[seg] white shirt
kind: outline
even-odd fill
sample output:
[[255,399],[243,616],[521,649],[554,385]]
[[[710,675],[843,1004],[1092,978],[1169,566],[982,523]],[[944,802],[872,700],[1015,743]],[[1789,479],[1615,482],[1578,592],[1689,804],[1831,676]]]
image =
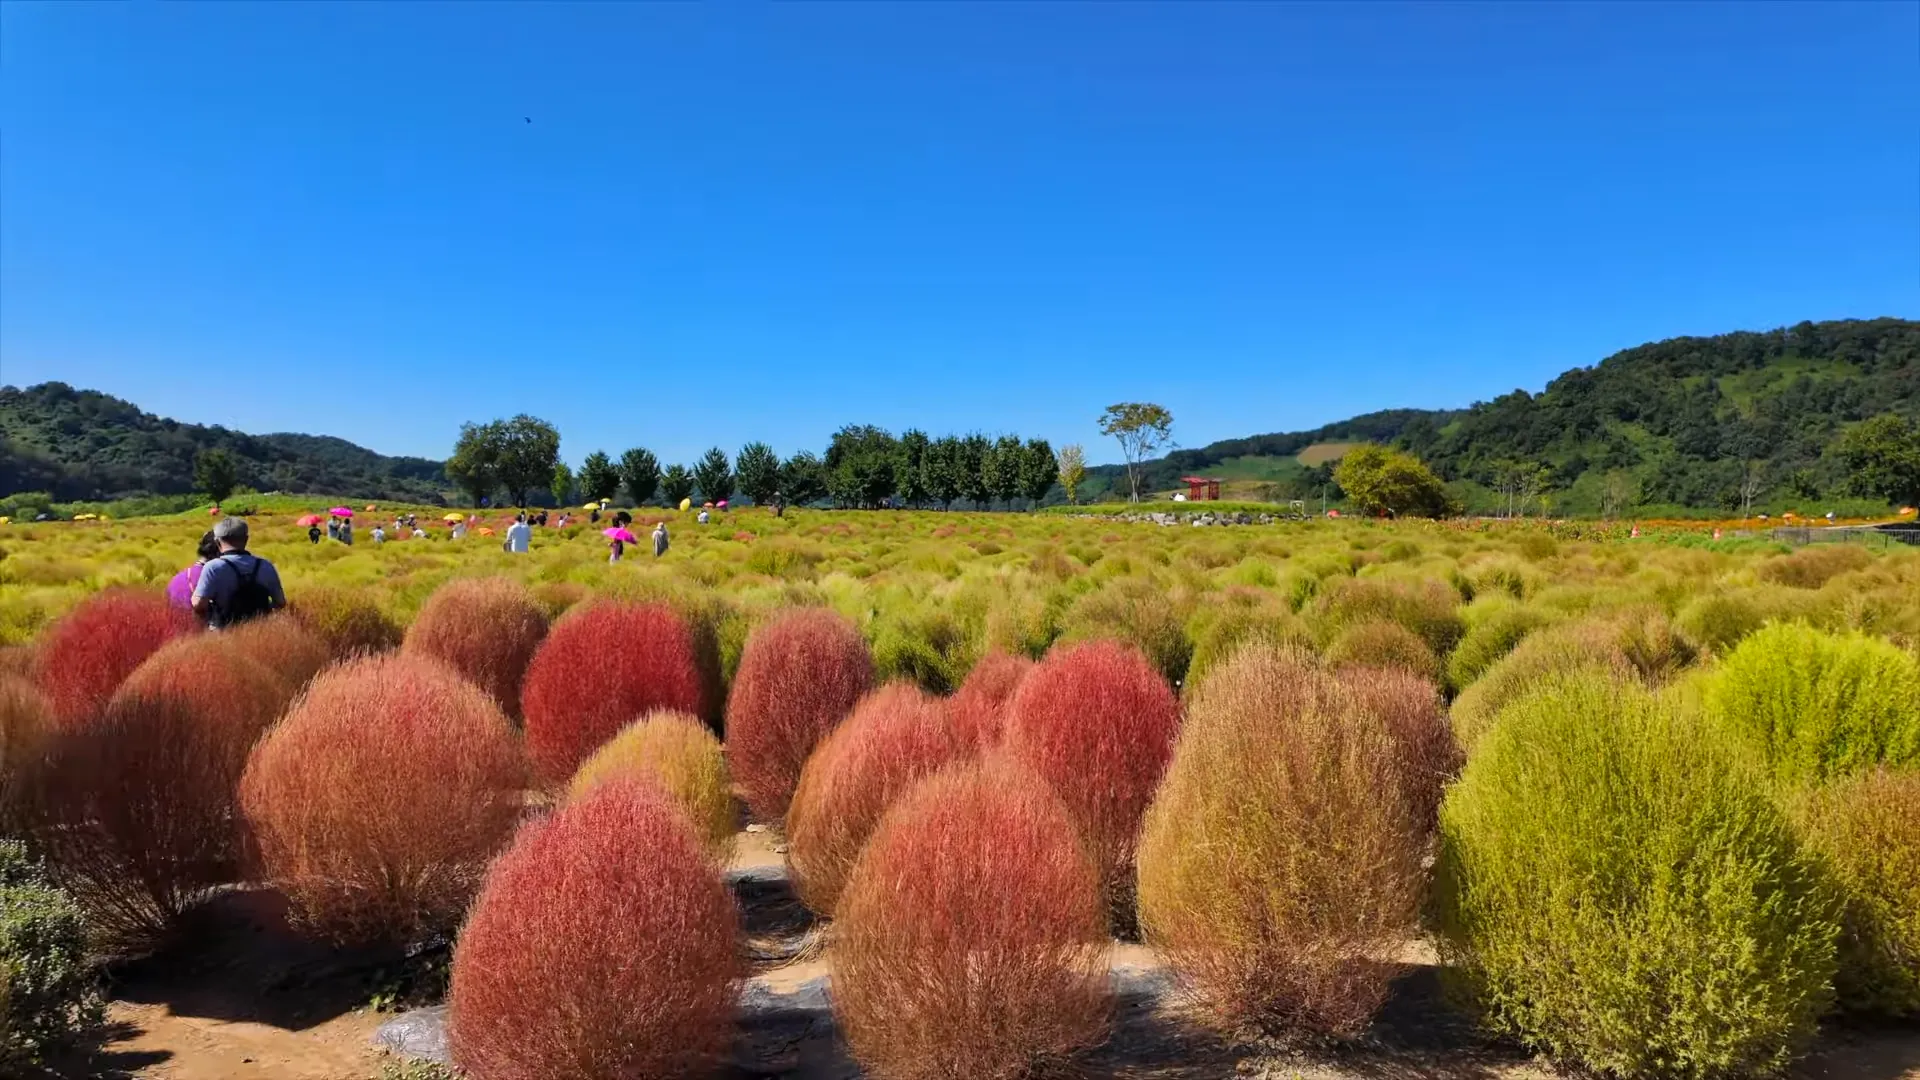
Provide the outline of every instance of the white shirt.
[[511,552],[518,553],[525,553],[529,551],[531,534],[531,526],[527,523],[518,521],[507,529],[506,538]]

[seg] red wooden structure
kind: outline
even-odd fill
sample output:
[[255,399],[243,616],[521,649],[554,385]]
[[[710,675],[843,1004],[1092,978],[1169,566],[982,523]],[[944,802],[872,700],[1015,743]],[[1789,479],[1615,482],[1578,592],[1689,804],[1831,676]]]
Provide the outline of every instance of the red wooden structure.
[[1217,501],[1220,497],[1220,480],[1197,477],[1185,477],[1181,480],[1189,486],[1188,501]]

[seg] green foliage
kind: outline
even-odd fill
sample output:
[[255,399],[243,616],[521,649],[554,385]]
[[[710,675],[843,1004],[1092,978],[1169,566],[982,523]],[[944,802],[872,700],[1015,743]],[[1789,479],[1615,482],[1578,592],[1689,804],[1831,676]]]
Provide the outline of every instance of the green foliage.
[[1873,496],[1906,506],[1920,504],[1920,422],[1894,413],[1883,413],[1847,429],[1838,442],[1836,449],[1849,474],[1849,488],[1857,494]]
[[464,1074],[450,1066],[421,1059],[410,1059],[400,1062],[387,1062],[383,1064],[379,1080],[462,1080]]
[[1058,460],[1048,441],[1044,439],[1028,439],[1023,449],[1020,463],[1019,480],[1020,494],[1036,507],[1047,495],[1055,483],[1060,469]]
[[665,502],[670,506],[675,506],[692,495],[695,487],[695,476],[683,465],[674,464],[667,467],[661,476],[660,487]]
[[445,466],[447,476],[464,494],[471,505],[482,505],[500,485],[500,445],[494,425],[480,425],[469,422],[462,425],[454,450]]
[[1763,625],[1766,616],[1750,597],[1732,592],[1715,591],[1694,597],[1683,606],[1675,618],[1677,626],[1690,642],[1698,648],[1724,653]]
[[824,466],[818,457],[810,452],[804,451],[795,454],[780,467],[780,489],[786,499],[796,505],[807,505],[817,501],[825,495]]
[[1831,994],[1837,928],[1835,904],[1762,786],[1712,732],[1647,692],[1596,673],[1547,680],[1503,712],[1444,803],[1438,892],[1444,955],[1456,965],[1458,987],[1491,1027],[1560,1059],[1606,1075],[1711,1079],[1776,1071],[1810,1038]]
[[1447,662],[1447,682],[1456,692],[1473,683],[1490,667],[1509,653],[1530,633],[1550,623],[1552,618],[1537,609],[1510,603],[1490,606],[1473,618],[1465,634]]
[[217,449],[229,455],[235,467],[235,487],[347,497],[439,503],[446,480],[441,463],[418,458],[384,456],[337,438],[287,434],[253,436],[223,428],[179,423],[147,413],[123,400],[93,391],[80,391],[60,382],[24,388],[0,387],[0,495],[45,491],[50,502],[101,501],[148,495],[190,495],[196,490],[195,467],[200,452]]
[[[622,478],[620,471],[616,468],[606,453],[597,450],[588,454],[584,460],[577,476],[578,491],[582,498],[596,503],[603,499],[611,499],[621,486]],[[629,451],[629,456],[636,451]]]
[[616,473],[611,467],[602,481],[611,485],[601,498],[610,498],[619,487],[624,487],[635,507],[647,505],[660,487],[661,473],[657,458],[650,450],[636,447],[622,453]]
[[953,436],[945,436],[931,441],[922,455],[920,487],[928,498],[946,509],[963,494],[964,488],[961,477],[962,452],[960,440]]
[[550,483],[549,491],[556,506],[566,506],[572,503],[574,495],[574,477],[571,469],[563,462],[556,462]]
[[237,465],[231,453],[221,447],[201,451],[196,458],[194,468],[194,482],[196,487],[206,492],[215,503],[223,502],[233,491],[239,482]]
[[1334,470],[1335,478],[1356,510],[1373,516],[1421,517],[1440,518],[1456,513],[1459,509],[1438,477],[1412,455],[1373,444],[1364,444],[1348,450]]
[[718,446],[708,450],[694,468],[694,475],[703,501],[716,503],[730,498],[734,490],[734,477],[728,455]]
[[878,507],[896,492],[896,465],[899,455],[899,442],[886,430],[870,425],[847,425],[833,434],[824,459],[827,493],[843,506],[869,508]]
[[957,445],[955,460],[956,479],[960,495],[980,507],[986,507],[992,495],[988,479],[987,462],[992,446],[983,434],[974,433],[961,438]]
[[924,461],[932,442],[925,433],[913,428],[901,436],[895,462],[895,487],[900,497],[908,506],[917,507],[925,503],[929,495]]
[[1098,421],[1101,433],[1115,438],[1120,446],[1126,463],[1131,501],[1138,502],[1141,488],[1140,464],[1162,447],[1171,444],[1172,413],[1164,407],[1153,403],[1123,402],[1108,406]]
[[1311,638],[1306,628],[1291,610],[1282,605],[1242,602],[1205,606],[1193,621],[1190,635],[1193,642],[1191,657],[1185,676],[1185,683],[1190,686],[1198,683],[1213,669],[1243,647],[1254,643],[1311,650]]
[[0,981],[6,988],[0,1011],[0,1066],[38,1063],[49,1052],[69,1047],[101,1023],[103,1009],[86,953],[86,933],[80,908],[62,891],[52,886],[18,841],[0,840]]
[[982,459],[982,481],[990,500],[998,500],[1010,506],[1020,487],[1023,453],[1019,438],[1007,434],[996,439]]
[[1836,635],[1801,624],[1775,624],[1752,633],[1708,676],[1704,701],[1710,715],[1770,768],[1783,783],[1799,784],[1864,770],[1879,764],[1920,765],[1920,659],[1886,641],[1856,633]]
[[764,442],[750,442],[741,449],[736,459],[737,478],[740,490],[754,501],[754,505],[765,505],[771,502],[775,493],[780,490],[780,462],[773,450]]

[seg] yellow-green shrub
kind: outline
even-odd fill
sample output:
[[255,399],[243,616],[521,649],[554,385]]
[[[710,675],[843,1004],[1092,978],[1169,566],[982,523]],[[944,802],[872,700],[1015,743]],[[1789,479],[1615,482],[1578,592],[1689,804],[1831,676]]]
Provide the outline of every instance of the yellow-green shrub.
[[1842,1008],[1897,1017],[1920,1016],[1920,771],[1876,769],[1817,790],[1801,803],[1795,817],[1809,848],[1821,858],[1845,900],[1837,988]]
[[1863,548],[1840,544],[1827,544],[1806,547],[1790,554],[1763,561],[1754,570],[1764,580],[1802,589],[1817,589],[1839,574],[1864,568],[1873,561],[1873,556]]
[[1727,655],[1707,682],[1704,695],[1707,712],[1765,762],[1784,783],[1802,783],[1883,764],[1920,764],[1920,660],[1887,642],[1858,634],[1834,635],[1800,624],[1777,624],[1754,633]]
[[1457,987],[1492,1029],[1599,1074],[1712,1079],[1776,1071],[1810,1038],[1830,996],[1835,965],[1836,907],[1817,867],[1803,855],[1761,782],[1711,730],[1643,690],[1600,673],[1553,677],[1503,711],[1442,806],[1438,897],[1444,956],[1453,963]]
[[1449,653],[1466,630],[1455,607],[1458,596],[1450,586],[1438,581],[1392,581],[1373,578],[1358,578],[1336,582],[1322,588],[1315,601],[1313,622],[1322,640],[1330,643],[1348,626],[1380,620],[1397,623],[1420,637],[1437,658]]
[[1765,615],[1750,597],[1739,594],[1716,591],[1697,596],[1680,609],[1675,621],[1687,640],[1697,648],[1723,654],[1765,623]]
[[322,587],[300,590],[290,598],[289,611],[311,632],[323,641],[336,661],[395,649],[402,643],[402,629],[366,593],[347,589]]
[[[1144,932],[1198,995],[1213,1022],[1231,1031],[1355,1033],[1364,1027],[1385,999],[1398,967],[1387,957],[1415,932],[1427,877],[1422,865],[1431,823],[1420,816],[1418,796],[1382,797],[1408,783],[1414,772],[1403,759],[1412,749],[1373,705],[1295,651],[1256,642],[1239,649],[1197,686],[1166,777],[1145,819],[1138,857],[1139,904]],[[1409,679],[1396,685],[1412,706],[1433,709],[1431,688]]]
[[1186,672],[1185,685],[1191,686],[1203,680],[1208,672],[1245,644],[1252,642],[1295,645],[1304,648],[1310,646],[1310,635],[1299,619],[1283,605],[1246,602],[1230,602],[1219,606],[1203,609],[1204,615],[1194,619],[1192,656]]
[[685,814],[694,831],[718,862],[724,862],[731,851],[738,818],[732,793],[732,780],[721,744],[701,720],[687,713],[658,709],[620,731],[584,761],[568,783],[566,800],[577,800],[596,785],[618,776],[642,776],[659,785]]
[[1470,685],[1495,663],[1512,651],[1525,636],[1553,621],[1545,614],[1530,607],[1507,603],[1492,606],[1470,617],[1468,629],[1448,660],[1447,681],[1456,691]]
[[1540,629],[1522,639],[1511,651],[1459,694],[1450,707],[1454,733],[1469,754],[1504,707],[1551,675],[1583,670],[1604,670],[1614,677],[1658,686],[1678,672],[1692,653],[1674,635],[1663,617],[1652,611],[1637,610],[1589,617]]
[[1179,685],[1184,678],[1193,652],[1179,611],[1165,589],[1145,577],[1116,579],[1085,595],[1073,604],[1063,620],[1060,641],[1119,640],[1136,646],[1171,685]]

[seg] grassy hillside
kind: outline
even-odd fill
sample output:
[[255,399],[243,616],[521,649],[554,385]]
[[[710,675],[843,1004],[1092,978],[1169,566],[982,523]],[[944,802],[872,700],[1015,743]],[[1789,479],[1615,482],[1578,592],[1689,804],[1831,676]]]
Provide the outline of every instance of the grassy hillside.
[[328,493],[358,499],[394,499],[438,503],[447,484],[441,463],[420,458],[384,456],[338,438],[297,434],[250,435],[218,427],[182,423],[150,414],[121,399],[55,382],[26,388],[0,387],[0,497],[20,492],[46,492],[61,502],[104,500],[146,495],[185,495],[193,490],[194,460],[203,449],[224,448],[238,460],[241,484],[260,490]]
[[[1517,468],[1545,467],[1545,493],[1555,513],[1597,513],[1609,487],[1631,507],[1716,512],[1737,507],[1749,469],[1758,481],[1756,507],[1821,506],[1844,496],[1846,475],[1830,451],[1839,433],[1851,423],[1888,410],[1920,417],[1920,321],[1885,318],[1809,323],[1766,332],[1678,338],[1629,349],[1556,378],[1537,394],[1521,390],[1458,411],[1396,410],[1370,414],[1305,432],[1253,436],[1175,452],[1146,466],[1146,491],[1176,491],[1180,476],[1192,474],[1268,482],[1270,499],[1318,498],[1343,443],[1361,439],[1399,444],[1426,459],[1474,511],[1495,509],[1503,479]],[[1089,472],[1088,499],[1126,491],[1124,469],[1103,465]]]

